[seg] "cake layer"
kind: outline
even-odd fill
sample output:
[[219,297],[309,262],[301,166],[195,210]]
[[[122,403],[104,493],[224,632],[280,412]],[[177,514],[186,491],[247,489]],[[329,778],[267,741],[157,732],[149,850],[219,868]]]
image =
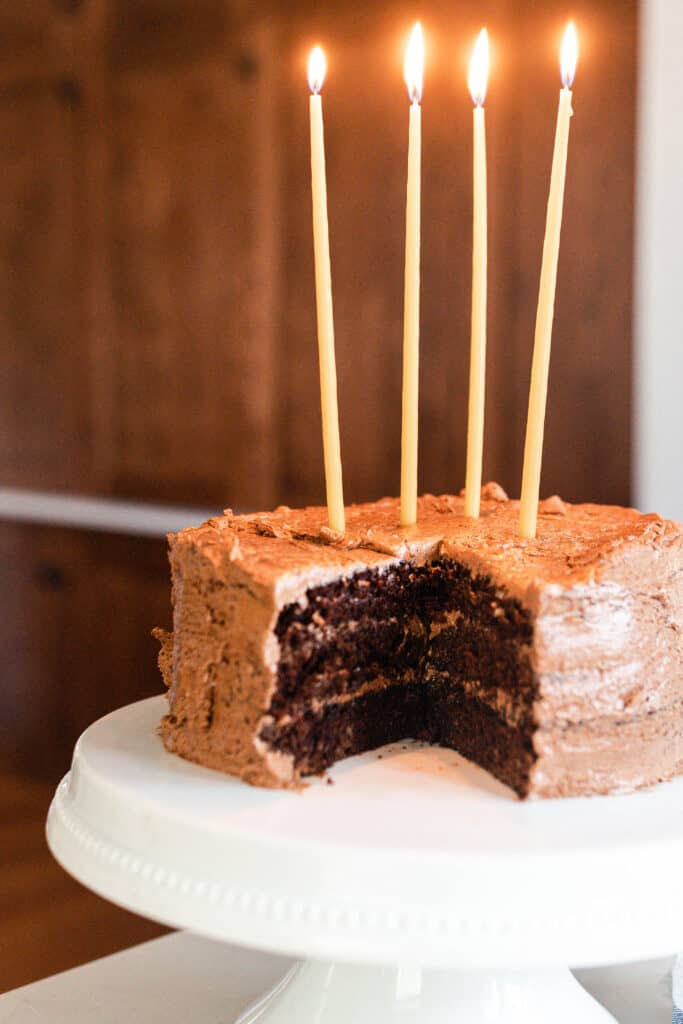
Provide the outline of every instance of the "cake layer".
[[398,503],[392,499],[349,508],[344,538],[327,530],[325,509],[281,510],[250,516],[225,515],[170,539],[174,590],[174,635],[165,639],[162,653],[171,706],[161,732],[169,749],[263,786],[298,785],[301,776],[351,752],[417,733],[460,750],[521,792],[542,795],[609,791],[643,785],[681,770],[680,703],[683,699],[681,627],[683,623],[683,536],[679,525],[631,510],[591,505],[571,506],[556,498],[541,503],[537,539],[517,538],[518,508],[495,484],[486,486],[480,520],[466,519],[461,498],[426,496],[420,500],[418,525],[398,527]]

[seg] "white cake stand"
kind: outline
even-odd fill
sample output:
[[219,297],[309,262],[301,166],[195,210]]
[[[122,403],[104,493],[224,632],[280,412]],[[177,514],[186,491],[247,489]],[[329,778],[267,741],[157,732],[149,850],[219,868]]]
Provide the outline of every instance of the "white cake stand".
[[504,787],[454,753],[413,743],[398,744],[339,764],[331,774],[334,785],[316,779],[303,793],[260,790],[166,754],[155,731],[164,709],[163,697],[128,706],[92,725],[77,743],[72,768],[57,790],[48,818],[48,842],[59,862],[84,884],[116,903],[161,922],[234,943],[303,958],[242,1020],[262,1024],[437,1024],[505,1022],[509,1024],[597,1024],[614,1020],[576,982],[566,966],[590,966],[666,955],[681,945],[683,924],[683,779],[633,796],[521,803]]

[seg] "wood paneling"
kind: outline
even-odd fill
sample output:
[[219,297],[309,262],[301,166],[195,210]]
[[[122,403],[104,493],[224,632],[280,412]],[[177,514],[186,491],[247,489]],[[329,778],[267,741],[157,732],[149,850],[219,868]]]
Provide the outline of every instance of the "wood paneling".
[[3,668],[0,692],[0,768],[50,778],[55,782],[68,769],[74,742],[82,730],[95,719],[124,703],[163,691],[156,665],[157,644],[149,634],[154,625],[170,626],[169,577],[164,540],[141,540],[95,533],[2,523],[0,527],[0,659]]
[[[271,100],[275,54],[268,29],[236,29],[217,46],[214,32],[200,33],[202,20],[196,8],[188,21],[189,36],[202,58],[171,66],[149,61],[143,45],[136,61],[128,51],[112,82],[110,177],[105,186],[112,203],[110,249],[113,310],[112,388],[114,392],[112,490],[170,500],[200,501],[209,499],[267,505],[277,498],[273,489],[275,445],[273,354],[275,318],[272,295],[277,264],[270,142],[275,139]],[[178,32],[160,30],[162,54],[168,37],[179,47]],[[125,19],[117,30],[128,33],[129,25]],[[177,24],[178,4],[169,6]],[[117,57],[124,46],[113,40]],[[157,32],[147,34],[153,47]]]
[[[614,0],[599,4],[583,0],[571,9],[581,29],[581,54],[576,83],[559,273],[544,460],[543,488],[546,493],[559,492],[571,499],[626,503],[629,499],[634,164],[635,154],[635,88],[637,3]],[[552,51],[530,54],[521,44],[517,51],[523,54],[517,88],[534,100],[523,105],[523,132],[518,141],[519,189],[515,198],[517,213],[518,310],[512,347],[518,371],[511,374],[517,410],[525,409],[533,329],[533,304],[537,293],[545,204],[552,140],[548,128],[555,113],[556,93],[551,87],[558,68]],[[519,39],[548,38],[561,33],[563,12],[561,4],[528,5],[519,22]],[[521,448],[516,444],[508,455],[511,462],[521,468]]]
[[[347,496],[358,499],[398,490],[403,234],[407,100],[401,76],[401,53],[415,6],[360,3],[249,4],[240,0],[73,0],[17,6],[1,0],[0,23],[18,45],[0,80],[4,198],[0,226],[0,481],[128,496],[257,507],[322,499],[307,134],[306,49],[315,38],[324,41],[331,61],[325,101],[343,453]],[[557,49],[567,5],[499,0],[460,5],[432,0],[419,6],[429,45],[424,110],[421,486],[431,490],[458,489],[463,481],[469,320],[471,109],[464,83],[468,49],[481,22],[487,22],[495,49],[488,110],[490,191],[490,320],[486,472],[518,493],[536,296],[558,86]],[[630,349],[636,2],[578,0],[572,10],[581,31],[582,57],[577,82],[560,271],[543,490],[606,501],[627,501],[629,472]]]
[[[424,104],[420,479],[422,490],[458,490],[464,482],[471,257],[471,107],[464,83],[468,49],[481,22],[487,22],[493,41],[493,72],[487,107],[489,163],[489,341],[485,476],[497,478],[515,495],[519,490],[536,301],[559,81],[557,51],[567,9],[561,3],[528,4],[500,0],[480,5],[422,4],[429,49]],[[629,490],[631,289],[636,3],[583,3],[573,9],[585,48],[577,80],[560,273],[543,488],[576,500],[628,501]],[[397,492],[399,467],[402,277],[407,109],[400,74],[401,34],[411,15],[368,3],[344,20],[334,9],[314,20],[316,35],[331,41],[329,84],[325,91],[331,231],[346,491],[351,499]],[[288,265],[301,266],[303,287],[286,289],[286,350],[291,356],[283,375],[289,417],[281,459],[285,468],[284,491],[306,501],[321,501],[318,408],[300,396],[314,394],[316,383],[311,251],[306,209],[308,191],[305,117],[289,118],[286,248]],[[300,89],[302,40],[312,39],[309,9],[291,23],[289,107]]]
[[[254,507],[321,501],[324,497],[315,334],[305,62],[309,45],[321,40],[329,53],[329,75],[324,97],[343,456],[347,499],[367,499],[398,490],[404,211],[408,103],[401,73],[403,44],[416,13],[424,20],[428,49],[424,110],[420,484],[427,491],[459,490],[464,474],[471,256],[471,105],[464,85],[468,52],[482,22],[490,29],[494,61],[487,113],[489,169],[489,343],[485,473],[518,494],[537,289],[558,87],[557,48],[568,7],[559,0],[488,0],[387,5],[380,0],[270,0],[259,5],[240,0],[0,0],[0,483],[216,506]],[[542,489],[574,499],[628,501],[637,0],[574,0],[583,51],[575,91]],[[4,523],[0,525],[0,768],[58,779],[81,729],[110,709],[161,689],[151,627],[170,624],[169,584],[164,542]],[[72,963],[70,949],[89,957],[111,949],[84,894],[62,899],[59,869],[24,876],[19,852],[1,900],[0,963],[11,964],[7,949],[28,949],[49,971]],[[10,983],[29,979],[17,969]]]
[[17,3],[13,0],[0,0],[0,80],[14,81],[30,77],[45,78],[56,72],[64,55],[60,37],[63,24],[62,14],[71,0],[33,0],[29,3]]
[[52,785],[0,774],[0,965],[0,993],[164,934],[165,929],[113,906],[86,890],[65,873],[49,853],[44,834],[47,811],[53,792]]
[[79,333],[76,265],[75,164],[78,160],[78,103],[66,81],[35,79],[0,82],[0,122],[3,200],[0,206],[0,461],[3,482],[64,488],[77,484],[82,460],[82,447],[78,429],[77,407],[88,399],[80,370],[85,340]]
[[[115,406],[115,441],[119,457],[114,484],[117,491],[174,499],[229,493],[230,477],[245,480],[254,473],[254,495],[267,502],[271,496],[259,486],[268,475],[269,402],[267,333],[261,333],[263,346],[250,345],[246,340],[258,334],[251,317],[259,297],[252,294],[256,276],[254,246],[245,240],[256,233],[249,198],[254,166],[233,148],[215,146],[216,138],[245,133],[252,119],[244,88],[235,88],[222,69],[220,76],[193,72],[179,73],[173,81],[146,76],[119,89],[115,100],[117,174],[113,189],[116,230],[113,239],[113,285],[121,301],[116,305]],[[239,263],[229,264],[224,255],[237,238],[246,241]],[[183,429],[172,426],[170,408],[182,412]],[[232,202],[224,202],[227,181]]]

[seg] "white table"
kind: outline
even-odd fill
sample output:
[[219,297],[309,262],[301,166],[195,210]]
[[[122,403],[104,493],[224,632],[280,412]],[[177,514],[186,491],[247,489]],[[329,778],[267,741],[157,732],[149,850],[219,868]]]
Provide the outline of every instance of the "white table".
[[[242,1010],[283,975],[292,961],[283,958],[249,951],[179,932],[0,996],[0,1024],[178,1024],[232,1024]],[[658,960],[645,963],[581,971],[577,975],[589,991],[612,1012],[620,1024],[671,1024],[670,960]]]

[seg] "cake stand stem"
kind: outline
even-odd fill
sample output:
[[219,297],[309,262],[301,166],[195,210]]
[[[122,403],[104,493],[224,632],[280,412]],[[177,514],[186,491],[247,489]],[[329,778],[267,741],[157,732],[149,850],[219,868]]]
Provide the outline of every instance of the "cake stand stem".
[[614,1018],[587,993],[567,969],[478,971],[432,970],[410,967],[390,968],[306,961],[295,966],[270,993],[243,1014],[236,1024],[349,1024],[442,1024],[524,1024],[577,1024],[616,1024]]

